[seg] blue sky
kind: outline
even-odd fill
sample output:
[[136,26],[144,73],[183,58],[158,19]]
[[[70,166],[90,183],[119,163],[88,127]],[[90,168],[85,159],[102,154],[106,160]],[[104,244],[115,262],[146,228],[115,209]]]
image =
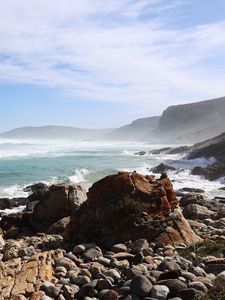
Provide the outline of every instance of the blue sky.
[[61,1],[49,0],[0,0],[0,132],[15,127],[31,125],[57,124],[96,128],[121,126],[137,118],[160,114],[166,106],[225,96],[225,0],[87,0],[65,0]]

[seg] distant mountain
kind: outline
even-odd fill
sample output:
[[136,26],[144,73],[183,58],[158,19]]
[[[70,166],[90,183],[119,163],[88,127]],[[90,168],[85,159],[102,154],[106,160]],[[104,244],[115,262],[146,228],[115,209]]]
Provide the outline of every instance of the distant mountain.
[[87,129],[79,128],[68,126],[55,126],[49,125],[51,126],[33,127],[25,127],[17,128],[1,134],[0,137],[3,138],[12,138],[19,139],[17,138],[26,139],[83,139],[98,139],[102,138],[110,132],[113,130],[111,129]]
[[164,110],[162,116],[158,117],[158,116],[138,119],[129,124],[116,129],[86,129],[67,126],[54,126],[32,127],[24,127],[11,130],[0,135],[3,138],[25,138],[68,139],[102,139],[115,140],[146,141],[152,143],[159,143],[163,144],[172,143],[188,143],[192,144],[204,140],[208,139],[225,132],[225,97],[215,99],[187,104],[171,106]]
[[124,140],[144,140],[146,135],[150,133],[149,132],[153,131],[157,128],[159,119],[161,117],[146,117],[148,118],[144,118],[138,119],[127,125],[120,127],[119,128],[114,130],[108,134],[107,138],[111,139]]

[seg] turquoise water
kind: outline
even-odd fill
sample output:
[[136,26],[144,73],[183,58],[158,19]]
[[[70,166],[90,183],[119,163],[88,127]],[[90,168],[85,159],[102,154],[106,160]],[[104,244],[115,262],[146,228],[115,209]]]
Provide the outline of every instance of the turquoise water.
[[168,157],[159,155],[141,156],[134,155],[136,151],[149,150],[159,148],[166,145],[156,145],[152,146],[147,144],[127,142],[98,142],[78,141],[56,140],[8,140],[2,139],[0,142],[0,197],[7,197],[24,196],[23,188],[28,185],[33,183],[42,181],[48,184],[52,184],[57,182],[76,183],[82,184],[87,189],[93,182],[109,174],[124,170],[129,171],[135,170],[144,174],[149,174],[149,168],[155,166],[161,162],[165,162],[175,166],[179,169],[169,175],[177,189],[184,186],[201,188],[205,187],[210,194],[223,185],[219,182],[211,183],[196,176],[192,176],[187,169],[191,163],[184,160],[178,156],[172,156]]

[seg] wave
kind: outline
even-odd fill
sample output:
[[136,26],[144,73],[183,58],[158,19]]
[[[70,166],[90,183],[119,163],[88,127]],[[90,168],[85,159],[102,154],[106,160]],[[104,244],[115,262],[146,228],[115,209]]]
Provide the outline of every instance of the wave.
[[79,169],[77,169],[75,170],[75,174],[69,177],[68,177],[71,182],[76,183],[82,183],[87,182],[87,179],[84,177],[90,173],[87,169],[83,168]]
[[13,213],[17,213],[22,211],[27,207],[25,206],[18,206],[20,207],[16,207],[11,209],[0,210],[0,212],[4,214],[5,215],[11,214]]
[[4,187],[0,187],[0,198],[10,198],[23,197],[27,197],[28,195],[28,193],[26,192],[24,192],[24,188],[28,185],[11,185],[13,186]]

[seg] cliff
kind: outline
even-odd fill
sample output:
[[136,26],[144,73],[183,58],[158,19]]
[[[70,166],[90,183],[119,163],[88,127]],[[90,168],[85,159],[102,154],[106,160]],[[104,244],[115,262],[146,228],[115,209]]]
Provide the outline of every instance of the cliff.
[[192,143],[197,142],[201,140],[207,139],[219,134],[225,131],[225,97],[215,99],[182,105],[171,106],[166,109],[159,120],[159,124],[157,130],[160,137],[169,141]]

